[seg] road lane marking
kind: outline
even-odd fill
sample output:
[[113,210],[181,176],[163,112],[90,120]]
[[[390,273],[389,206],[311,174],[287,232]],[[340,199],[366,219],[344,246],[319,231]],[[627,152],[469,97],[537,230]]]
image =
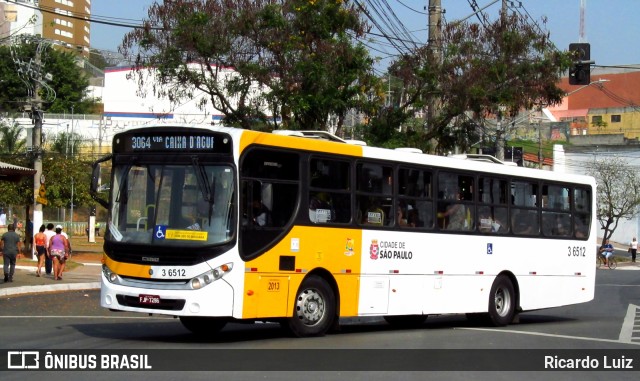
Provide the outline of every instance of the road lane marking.
[[640,346],[640,342],[622,342],[618,340],[605,339],[586,337],[564,335],[552,334],[537,332],[531,332],[512,330],[497,329],[487,328],[479,328],[459,327],[453,329],[469,330],[482,331],[495,332],[512,333],[526,335],[539,336],[557,338],[571,339],[575,340],[592,341],[614,343],[620,343]]
[[630,343],[640,344],[640,337],[633,337],[634,330],[636,331],[640,330],[640,323],[636,328],[636,316],[638,312],[638,306],[629,303],[627,313],[623,322],[619,337],[619,341],[623,342]]

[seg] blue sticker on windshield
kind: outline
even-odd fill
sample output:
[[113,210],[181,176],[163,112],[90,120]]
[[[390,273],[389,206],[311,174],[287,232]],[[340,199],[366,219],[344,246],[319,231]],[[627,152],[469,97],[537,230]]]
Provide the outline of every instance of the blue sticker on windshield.
[[154,231],[155,239],[162,240],[164,240],[166,236],[167,225],[157,225],[154,227]]

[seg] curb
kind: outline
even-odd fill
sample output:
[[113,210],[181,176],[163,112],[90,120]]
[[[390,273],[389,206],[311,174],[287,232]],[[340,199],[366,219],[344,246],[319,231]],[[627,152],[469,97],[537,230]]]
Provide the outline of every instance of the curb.
[[0,297],[20,295],[35,293],[53,292],[60,291],[85,290],[92,289],[100,289],[101,285],[100,282],[93,282],[91,283],[73,283],[49,285],[35,286],[22,286],[10,288],[0,289]]
[[[12,296],[29,294],[40,293],[66,291],[101,289],[101,282],[70,282],[68,283],[61,283],[42,285],[29,285],[13,287],[0,288],[0,297]],[[37,266],[30,266],[20,265],[16,267],[16,270],[36,271]],[[100,263],[80,263],[83,265],[88,267],[103,266]]]

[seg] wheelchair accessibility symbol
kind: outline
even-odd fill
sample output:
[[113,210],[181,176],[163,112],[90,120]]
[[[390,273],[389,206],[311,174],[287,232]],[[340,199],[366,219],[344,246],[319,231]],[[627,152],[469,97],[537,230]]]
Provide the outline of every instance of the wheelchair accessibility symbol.
[[160,240],[164,240],[166,236],[167,225],[156,225],[154,229],[155,233],[155,238]]
[[487,246],[487,254],[489,255],[493,254],[493,247],[492,243],[488,243]]

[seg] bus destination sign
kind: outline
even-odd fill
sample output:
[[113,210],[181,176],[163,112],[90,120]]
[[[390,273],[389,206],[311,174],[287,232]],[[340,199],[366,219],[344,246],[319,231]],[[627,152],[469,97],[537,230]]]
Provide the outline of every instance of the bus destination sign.
[[192,134],[171,132],[152,132],[146,131],[143,133],[124,134],[117,138],[114,145],[120,147],[119,152],[196,152],[231,153],[231,138],[225,134],[197,133]]

